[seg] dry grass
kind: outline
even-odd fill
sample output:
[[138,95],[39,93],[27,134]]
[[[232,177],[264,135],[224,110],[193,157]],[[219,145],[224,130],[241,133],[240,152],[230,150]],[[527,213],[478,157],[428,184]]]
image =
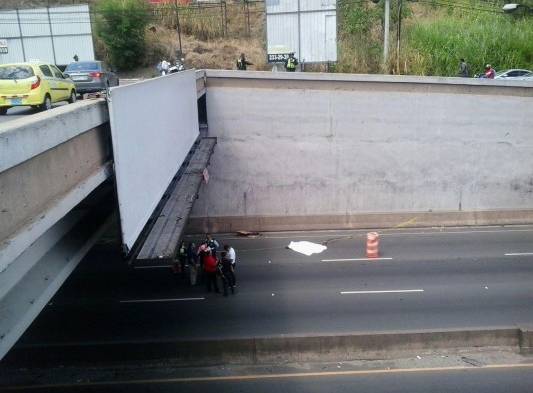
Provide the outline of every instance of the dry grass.
[[[203,68],[234,69],[236,61],[240,53],[244,52],[248,60],[254,64],[250,69],[263,70],[270,69],[266,62],[266,51],[264,45],[263,39],[258,37],[248,38],[244,37],[230,38],[218,38],[207,40],[201,40],[192,35],[188,35],[182,34],[182,48],[187,67]],[[179,46],[177,34],[175,30],[167,29],[161,26],[157,26],[155,34],[149,30],[146,37],[147,47],[146,51],[148,64],[156,64],[161,58],[174,59],[176,50]]]

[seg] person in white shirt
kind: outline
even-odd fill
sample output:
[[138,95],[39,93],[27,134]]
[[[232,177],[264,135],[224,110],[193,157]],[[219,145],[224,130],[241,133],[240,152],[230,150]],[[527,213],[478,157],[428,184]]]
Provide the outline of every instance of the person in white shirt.
[[226,258],[230,260],[232,265],[234,269],[235,268],[236,260],[236,254],[234,248],[227,244],[224,245],[224,249],[227,253]]
[[[227,244],[224,245],[224,249],[226,252],[226,258],[231,261],[231,264],[233,273],[234,273],[236,264],[236,254],[234,248]],[[233,276],[233,283],[235,287],[236,285],[236,279],[234,274]]]

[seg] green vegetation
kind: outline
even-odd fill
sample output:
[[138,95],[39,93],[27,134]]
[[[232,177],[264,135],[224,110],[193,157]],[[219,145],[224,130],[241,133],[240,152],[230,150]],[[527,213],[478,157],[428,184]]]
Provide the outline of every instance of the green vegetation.
[[407,72],[411,74],[424,75],[438,75],[455,76],[458,71],[458,62],[460,58],[466,58],[472,72],[481,73],[485,64],[489,63],[497,70],[512,68],[533,68],[533,19],[527,18],[516,18],[506,15],[483,12],[476,13],[452,14],[446,18],[413,24],[406,32],[405,55],[404,64],[408,65]]
[[[401,53],[399,71],[396,64],[397,0],[391,0],[390,47],[390,58],[388,64],[382,64],[383,40],[383,0],[376,4],[369,2],[356,2],[349,0],[339,0],[339,59],[336,70],[340,72],[378,73],[380,72],[425,75],[455,76],[458,71],[459,58],[465,58],[470,65],[471,72],[482,72],[484,64],[490,63],[498,70],[510,68],[524,68],[533,69],[533,17],[518,12],[512,15],[501,13],[501,7],[507,1],[491,0],[429,0],[417,2],[403,1]],[[532,6],[530,0],[520,2]]]
[[135,68],[143,63],[145,47],[145,30],[152,17],[149,6],[145,0],[100,0],[96,6],[97,14],[97,33],[103,42],[112,64],[122,70],[127,70]]

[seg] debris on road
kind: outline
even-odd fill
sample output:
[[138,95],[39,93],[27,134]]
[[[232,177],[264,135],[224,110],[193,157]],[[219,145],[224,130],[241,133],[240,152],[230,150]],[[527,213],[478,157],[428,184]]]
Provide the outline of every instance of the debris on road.
[[292,250],[303,254],[309,256],[316,253],[321,253],[328,248],[323,245],[311,242],[305,241],[293,242],[291,241],[287,248],[292,249]]
[[259,232],[249,231],[238,231],[235,233],[239,236],[248,237],[256,237],[260,236],[260,234]]

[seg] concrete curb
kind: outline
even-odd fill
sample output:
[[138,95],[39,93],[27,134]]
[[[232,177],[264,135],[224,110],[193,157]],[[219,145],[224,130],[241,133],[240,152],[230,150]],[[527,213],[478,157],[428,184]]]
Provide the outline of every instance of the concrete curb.
[[407,228],[473,226],[494,225],[521,225],[533,223],[533,209],[511,210],[503,209],[499,210],[459,211],[411,212],[381,213],[362,213],[347,215],[334,215],[280,216],[238,216],[216,217],[189,217],[187,233],[228,233],[242,230],[264,232],[311,230],[337,230],[383,228]]
[[227,339],[191,340],[187,341],[173,340],[161,340],[130,342],[96,343],[44,345],[20,345],[13,348],[3,361],[3,365],[11,366],[75,364],[142,361],[172,358],[175,365],[192,366],[205,366],[221,364],[269,364],[283,362],[348,361],[362,358],[369,359],[393,358],[410,352],[414,353],[427,350],[461,349],[487,347],[514,347],[523,354],[533,354],[533,328],[498,328],[489,329],[364,333],[332,335],[276,336]]

